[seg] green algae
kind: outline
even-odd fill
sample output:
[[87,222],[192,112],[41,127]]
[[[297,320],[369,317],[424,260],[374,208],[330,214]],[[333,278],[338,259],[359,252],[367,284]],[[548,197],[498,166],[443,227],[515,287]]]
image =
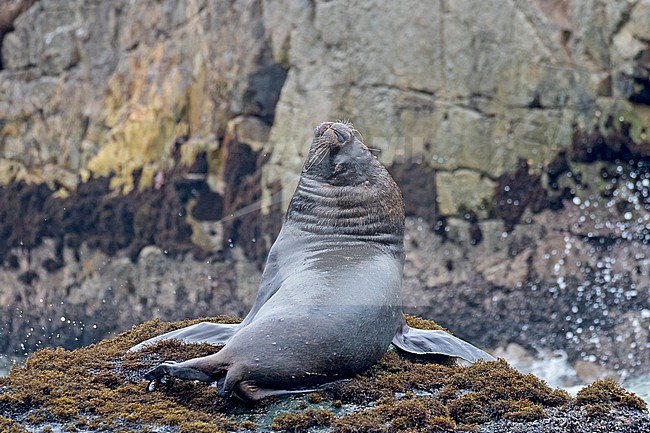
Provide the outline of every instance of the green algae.
[[[453,430],[457,425],[450,418],[448,409],[434,398],[428,397],[399,400],[394,398],[385,398],[378,401],[376,406],[361,413],[354,413],[337,420],[334,426],[334,431],[343,433],[359,431],[393,432],[400,431],[422,431]],[[363,425],[363,430],[358,428]]]
[[168,399],[164,393],[147,392],[145,383],[141,381],[142,375],[153,365],[166,359],[181,359],[213,353],[218,349],[208,345],[185,345],[169,341],[144,349],[137,353],[126,353],[128,349],[137,343],[158,334],[203,321],[214,321],[236,323],[236,319],[225,316],[172,323],[164,323],[156,320],[148,322],[122,334],[111,340],[104,340],[94,345],[70,351],[61,348],[40,350],[28,358],[23,367],[14,367],[3,383],[9,392],[0,392],[0,412],[19,413],[25,408],[24,414],[28,423],[35,425],[50,422],[59,422],[70,428],[92,428],[98,430],[140,431],[143,424],[174,426],[186,433],[228,430],[236,427],[235,423],[220,413],[214,402],[216,397],[213,389],[179,381],[161,385],[177,398]]
[[584,408],[590,416],[606,416],[612,408],[625,407],[642,412],[648,412],[648,408],[645,402],[641,398],[630,392],[625,390],[622,386],[612,379],[607,379],[603,380],[598,380],[579,391],[575,399],[575,404]]
[[329,411],[322,409],[311,409],[309,408],[300,413],[292,412],[283,413],[275,417],[272,422],[271,427],[274,430],[294,432],[304,431],[311,427],[330,426],[335,416]]
[[[532,375],[522,375],[502,360],[491,362],[480,361],[469,366],[445,365],[430,363],[415,363],[389,351],[378,364],[348,383],[333,386],[328,391],[330,398],[361,405],[384,399],[389,399],[396,395],[404,395],[397,403],[342,417],[336,424],[338,431],[353,431],[354,426],[360,423],[385,425],[379,431],[397,431],[393,424],[404,425],[404,416],[409,421],[408,428],[415,431],[433,423],[434,418],[440,429],[452,429],[459,425],[470,426],[501,419],[519,420],[523,421],[542,418],[546,415],[542,407],[556,407],[568,404],[572,400],[566,392],[549,388],[544,382]],[[422,417],[422,407],[435,407],[445,408],[427,413],[422,425],[412,421]],[[403,411],[399,413],[388,409],[402,405]]]
[[27,430],[21,427],[16,423],[13,420],[0,416],[0,431],[4,433],[27,433]]
[[404,317],[407,323],[411,327],[420,329],[431,330],[442,330],[448,332],[449,331],[431,320],[427,320],[416,316],[405,314]]
[[[444,358],[442,363],[430,362],[431,358],[418,359],[392,350],[370,369],[350,380],[337,382],[311,394],[269,399],[253,407],[217,396],[214,388],[205,384],[171,379],[148,391],[143,374],[162,360],[180,361],[217,352],[219,347],[202,344],[187,345],[171,340],[148,346],[135,353],[127,353],[128,349],[139,342],[161,333],[203,321],[237,323],[238,319],[221,315],[215,318],[169,323],[152,320],[113,338],[71,352],[60,348],[41,350],[29,357],[24,366],[13,368],[8,377],[0,379],[0,418],[0,431],[24,432],[23,426],[45,426],[55,422],[66,431],[82,430],[132,432],[171,427],[182,433],[199,433],[219,431],[266,431],[270,429],[295,432],[318,428],[335,432],[458,431],[474,431],[483,423],[502,419],[524,422],[546,417],[546,408],[576,405],[584,407],[588,412],[621,406],[643,411],[646,407],[641,400],[612,381],[599,381],[581,391],[575,400],[563,391],[552,389],[535,376],[521,374],[502,360],[459,366]],[[414,317],[406,317],[409,325],[431,329],[441,329],[435,323]]]

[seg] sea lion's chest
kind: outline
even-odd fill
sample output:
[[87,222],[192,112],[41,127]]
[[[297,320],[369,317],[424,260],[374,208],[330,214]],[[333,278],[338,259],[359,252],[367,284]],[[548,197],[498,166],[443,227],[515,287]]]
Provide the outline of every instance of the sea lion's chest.
[[277,290],[271,298],[261,308],[258,315],[277,314],[278,310],[286,309],[315,308],[325,311],[335,310],[339,306],[341,310],[355,311],[355,307],[401,307],[402,261],[380,247],[367,242],[350,241],[344,238],[319,236],[317,240],[298,233],[290,233],[287,239],[281,239],[277,253],[278,271],[274,278]]

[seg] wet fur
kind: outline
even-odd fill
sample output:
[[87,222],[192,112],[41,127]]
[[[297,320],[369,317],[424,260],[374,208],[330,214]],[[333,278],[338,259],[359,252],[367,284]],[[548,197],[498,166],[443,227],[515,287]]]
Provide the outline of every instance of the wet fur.
[[134,348],[162,339],[177,338],[187,342],[206,342],[226,345],[216,354],[179,363],[163,363],[147,374],[147,379],[154,380],[166,375],[183,379],[218,382],[220,396],[235,395],[246,400],[258,400],[267,396],[302,391],[362,372],[380,359],[391,343],[404,350],[414,353],[439,353],[471,360],[491,357],[478,349],[442,331],[415,330],[407,326],[402,315],[401,288],[404,259],[404,207],[400,190],[386,170],[357,137],[351,124],[325,122],[315,129],[313,142],[281,231],[269,254],[255,303],[241,325],[200,324],[151,339]]

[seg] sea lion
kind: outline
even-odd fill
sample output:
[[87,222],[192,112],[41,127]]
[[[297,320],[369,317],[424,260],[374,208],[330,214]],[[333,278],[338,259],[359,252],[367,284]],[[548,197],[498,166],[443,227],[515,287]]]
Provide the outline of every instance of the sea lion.
[[442,354],[471,361],[493,358],[483,351],[445,332],[414,329],[406,325],[402,312],[401,289],[404,260],[404,206],[400,190],[388,172],[355,135],[351,125],[326,121],[315,129],[313,141],[296,190],[291,200],[282,229],[270,251],[254,305],[240,325],[203,323],[159,336],[135,346],[133,350],[162,339],[176,338],[186,342],[203,342],[226,345],[215,354],[178,363],[164,362],[144,376],[152,381],[167,375],[182,379],[217,382],[218,394],[254,401],[272,395],[306,391],[320,385],[360,373],[380,359],[392,343],[401,350],[418,354]]

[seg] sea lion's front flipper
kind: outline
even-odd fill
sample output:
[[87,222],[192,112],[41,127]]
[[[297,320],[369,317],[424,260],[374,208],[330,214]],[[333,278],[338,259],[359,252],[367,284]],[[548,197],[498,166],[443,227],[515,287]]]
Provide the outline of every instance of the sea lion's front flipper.
[[185,380],[195,380],[205,382],[211,382],[215,381],[215,377],[199,369],[187,366],[182,363],[178,363],[170,361],[159,364],[159,365],[145,374],[145,379],[151,382],[162,378],[165,376],[170,376]]
[[214,345],[221,345],[226,343],[240,328],[241,324],[227,324],[204,322],[166,333],[146,340],[130,348],[128,352],[138,351],[143,347],[163,340],[176,339],[186,343],[206,343]]
[[206,343],[216,345],[225,344],[239,329],[250,324],[261,307],[278,291],[284,275],[279,275],[278,269],[282,266],[278,262],[278,251],[287,250],[291,251],[292,245],[283,234],[282,229],[277,240],[271,248],[265,269],[262,276],[257,296],[252,308],[241,324],[221,324],[204,322],[166,333],[146,340],[132,347],[129,352],[138,351],[143,347],[162,340],[176,339],[188,343]]
[[392,340],[393,345],[402,350],[416,355],[433,354],[440,354],[463,359],[470,362],[474,362],[480,360],[492,360],[496,359],[484,351],[442,330],[426,330],[409,327],[405,322],[401,327]]
[[228,372],[230,364],[224,360],[221,351],[210,355],[191,359],[181,362],[167,361],[160,364],[145,374],[144,378],[152,382],[161,379],[166,376],[174,377],[179,379],[188,380],[193,380],[207,382],[219,382]]

